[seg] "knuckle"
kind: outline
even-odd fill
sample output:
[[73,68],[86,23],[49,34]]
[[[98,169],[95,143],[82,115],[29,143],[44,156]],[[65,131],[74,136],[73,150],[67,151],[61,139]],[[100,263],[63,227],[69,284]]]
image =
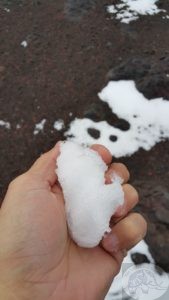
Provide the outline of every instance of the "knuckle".
[[134,213],[138,216],[136,217],[139,218],[141,226],[140,224],[140,226],[142,230],[143,237],[142,238],[144,237],[147,231],[147,222],[145,218],[140,214],[138,213]]
[[145,219],[141,214],[137,213],[132,213],[132,223],[137,224],[136,228],[135,226],[134,235],[135,241],[138,242],[143,239],[146,234],[147,230],[147,223]]
[[46,153],[44,153],[40,155],[36,160],[33,165],[33,166],[37,166],[41,161],[46,159]]
[[137,203],[139,200],[139,196],[138,192],[133,186],[129,184],[125,184],[123,187],[124,193],[126,193],[128,197],[129,197]]
[[112,165],[115,170],[116,171],[121,173],[126,179],[128,181],[130,177],[130,175],[129,171],[126,166],[122,163],[113,163]]

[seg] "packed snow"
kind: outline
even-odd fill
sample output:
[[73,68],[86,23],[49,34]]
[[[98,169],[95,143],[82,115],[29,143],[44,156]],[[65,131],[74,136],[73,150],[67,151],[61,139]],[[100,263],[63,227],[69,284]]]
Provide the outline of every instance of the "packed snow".
[[[96,122],[86,118],[82,119],[77,118],[71,122],[69,130],[65,134],[69,140],[75,141],[81,144],[85,144],[90,145],[97,142],[107,147],[115,157],[127,156],[131,155],[140,149],[149,150],[157,143],[165,139],[169,138],[169,101],[162,98],[158,98],[149,100],[144,97],[137,89],[134,81],[126,80],[122,80],[118,81],[110,81],[107,85],[98,95],[100,99],[108,104],[113,113],[115,113],[119,118],[124,119],[130,124],[130,128],[126,131],[121,130],[110,125],[106,121]],[[96,139],[91,136],[88,131],[90,128],[98,130],[101,135]]]
[[55,130],[60,131],[64,128],[64,121],[61,119],[57,119],[59,120],[55,121],[53,126]]
[[57,160],[57,167],[56,171],[58,176],[59,181],[62,187],[64,196],[68,227],[73,240],[80,246],[89,248],[97,246],[106,232],[110,232],[109,222],[111,217],[119,206],[123,204],[124,199],[124,195],[121,184],[121,179],[117,176],[113,175],[115,179],[111,184],[105,184],[105,172],[108,168],[97,152],[86,147],[83,147],[75,143],[67,141],[67,142],[61,144],[60,149],[60,154]]
[[8,122],[1,120],[0,121],[0,127],[3,127],[7,129],[11,129],[11,124]]
[[35,126],[33,134],[36,135],[40,133],[41,132],[43,132],[46,121],[46,119],[42,119],[39,123],[35,124]]
[[165,13],[166,11],[162,9],[159,9],[157,5],[159,1],[157,0],[122,0],[117,4],[110,5],[107,7],[107,11],[115,18],[119,20],[123,23],[130,23],[130,22],[138,19],[140,15],[153,15],[157,14],[161,12]]
[[[152,300],[159,299],[168,300],[169,294],[169,275],[163,271],[163,270],[156,266],[154,260],[151,255],[149,251],[148,247],[144,240],[143,240],[130,250],[124,260],[119,273],[115,278],[105,299],[106,300],[119,300],[126,299],[130,300],[134,299],[145,300],[145,299]],[[140,265],[136,265],[133,263],[131,255],[135,253],[139,253],[145,255],[149,261],[149,263],[144,263]],[[127,295],[124,294],[124,290]]]

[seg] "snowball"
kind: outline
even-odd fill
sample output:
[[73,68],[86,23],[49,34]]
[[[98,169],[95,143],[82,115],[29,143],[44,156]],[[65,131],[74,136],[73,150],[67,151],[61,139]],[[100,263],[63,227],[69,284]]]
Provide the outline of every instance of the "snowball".
[[[74,241],[80,246],[89,248],[97,246],[106,232],[110,231],[109,223],[111,217],[115,212],[119,205],[122,205],[124,201],[124,194],[121,185],[121,178],[117,177],[111,184],[105,184],[105,177],[104,177],[107,167],[97,152],[88,148],[79,145],[70,141],[61,144],[60,154],[57,160],[57,171],[58,178],[63,190],[67,220],[70,233]],[[113,178],[115,178],[115,174],[113,174]]]

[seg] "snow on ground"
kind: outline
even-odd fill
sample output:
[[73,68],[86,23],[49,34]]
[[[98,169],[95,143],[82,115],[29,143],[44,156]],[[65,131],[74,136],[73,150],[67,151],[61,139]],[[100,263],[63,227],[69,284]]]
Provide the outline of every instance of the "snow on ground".
[[59,120],[55,121],[53,126],[55,130],[56,129],[57,131],[61,131],[64,127],[64,121],[61,119],[57,119]]
[[7,129],[11,129],[11,124],[8,122],[6,122],[2,120],[0,120],[0,127],[3,127]]
[[35,124],[35,126],[33,134],[36,135],[40,132],[43,132],[46,121],[46,119],[42,119],[39,123]]
[[9,13],[10,11],[10,9],[5,7],[4,10],[5,12]]
[[[115,278],[105,299],[106,300],[122,300],[126,299],[127,300],[131,299],[131,300],[135,299],[142,300],[152,300],[160,298],[160,299],[167,300],[169,299],[169,275],[161,270],[159,267],[155,266],[154,261],[149,251],[146,243],[142,240],[133,248],[129,251],[123,262],[121,269],[119,273]],[[131,255],[135,253],[140,253],[146,255],[150,263],[146,263],[139,265],[135,265],[132,260]]]
[[22,41],[20,45],[25,48],[28,46],[28,42],[25,40],[23,41]]
[[[96,122],[86,118],[82,119],[74,118],[76,119],[71,122],[69,130],[65,134],[66,137],[71,140],[83,144],[87,144],[89,145],[96,142],[104,145],[110,150],[115,157],[119,157],[131,155],[142,148],[148,151],[157,143],[165,139],[169,138],[169,101],[160,98],[149,100],[144,97],[144,95],[139,92],[136,87],[134,81],[126,80],[122,80],[120,81],[110,81],[107,85],[98,95],[102,101],[106,102],[114,113],[120,118],[124,119],[129,122],[130,126],[129,130],[123,131],[110,125],[106,121]],[[94,129],[98,131],[99,135],[97,139],[93,138],[90,134],[89,129]]]
[[18,123],[16,126],[16,129],[20,129],[21,127],[22,126]]
[[159,1],[157,0],[121,0],[119,4],[111,5],[110,5],[107,7],[107,11],[115,18],[119,20],[123,23],[130,23],[130,22],[138,19],[140,15],[153,15],[157,14],[161,12],[165,13],[166,11],[162,9],[159,9],[158,6],[157,7]]

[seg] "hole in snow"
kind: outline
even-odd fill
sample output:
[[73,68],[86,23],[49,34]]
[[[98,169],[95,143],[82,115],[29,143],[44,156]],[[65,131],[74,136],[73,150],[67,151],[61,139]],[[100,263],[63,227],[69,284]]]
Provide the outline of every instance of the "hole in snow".
[[88,128],[87,130],[90,136],[94,138],[95,139],[101,138],[100,137],[100,131],[94,128]]
[[68,134],[67,136],[68,140],[70,137],[70,139],[75,137],[74,136],[73,134]]
[[136,252],[134,253],[132,253],[131,256],[132,261],[137,265],[139,265],[143,263],[150,263],[150,261],[145,254],[140,253]]
[[110,141],[115,142],[118,140],[118,137],[114,135],[112,135],[109,137]]

